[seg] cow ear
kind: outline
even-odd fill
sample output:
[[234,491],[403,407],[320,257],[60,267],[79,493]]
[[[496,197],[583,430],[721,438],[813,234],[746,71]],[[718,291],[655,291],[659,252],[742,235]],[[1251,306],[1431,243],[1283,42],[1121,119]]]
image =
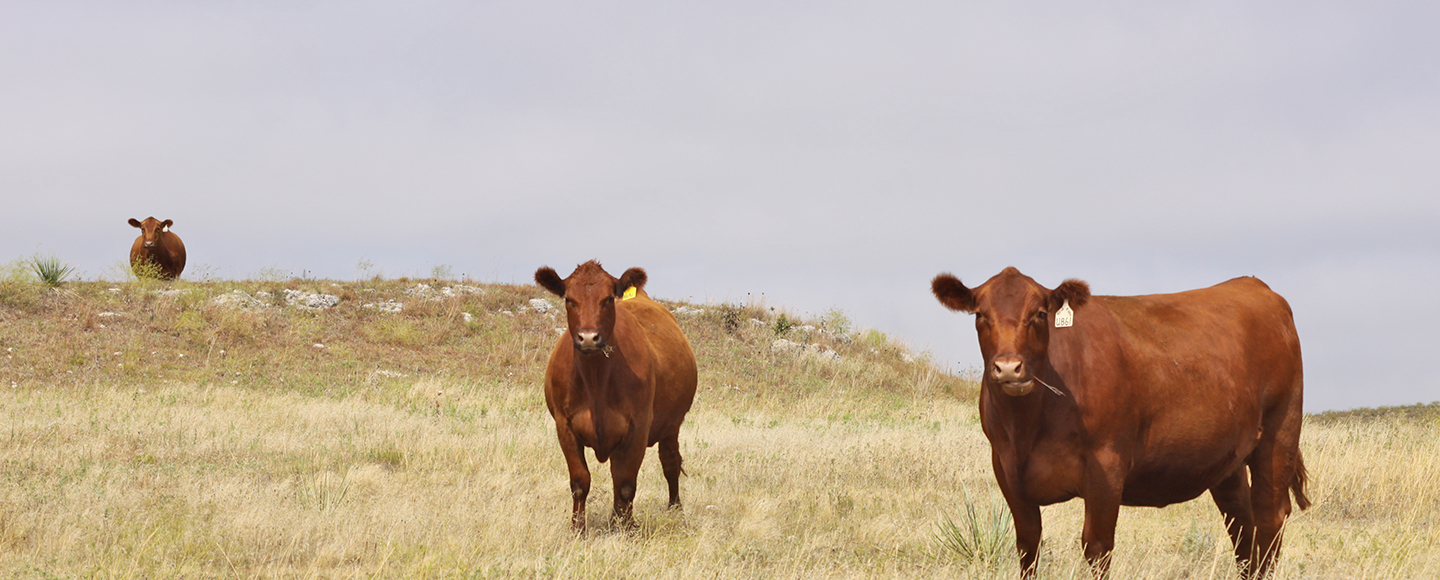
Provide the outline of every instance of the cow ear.
[[932,282],[932,291],[942,305],[954,311],[974,312],[976,304],[973,292],[962,284],[959,279],[948,273],[942,273],[934,278]]
[[642,289],[648,280],[648,276],[644,269],[636,267],[625,271],[619,279],[615,282],[614,293],[617,297],[621,296],[630,288]]
[[1090,290],[1086,282],[1075,279],[1068,279],[1050,293],[1049,304],[1052,311],[1058,308],[1067,301],[1071,306],[1077,308],[1084,305],[1090,297]]
[[129,225],[137,228],[141,228],[143,227],[141,222],[134,218],[130,218],[128,221]]
[[543,288],[558,296],[563,298],[565,295],[565,283],[551,267],[540,267],[536,272],[534,277],[537,284]]
[[173,220],[168,219],[164,221],[163,220],[162,224],[162,231],[169,231],[169,229],[173,224]]

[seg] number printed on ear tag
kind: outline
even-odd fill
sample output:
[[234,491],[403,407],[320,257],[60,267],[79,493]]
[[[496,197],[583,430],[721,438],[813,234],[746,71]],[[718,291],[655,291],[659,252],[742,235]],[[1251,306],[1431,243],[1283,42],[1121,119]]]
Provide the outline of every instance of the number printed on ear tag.
[[1073,311],[1068,304],[1068,299],[1066,299],[1059,310],[1055,313],[1054,320],[1056,328],[1072,327],[1073,323]]
[[630,286],[632,287],[627,288],[622,295],[622,301],[631,299],[635,297],[637,293],[635,286]]

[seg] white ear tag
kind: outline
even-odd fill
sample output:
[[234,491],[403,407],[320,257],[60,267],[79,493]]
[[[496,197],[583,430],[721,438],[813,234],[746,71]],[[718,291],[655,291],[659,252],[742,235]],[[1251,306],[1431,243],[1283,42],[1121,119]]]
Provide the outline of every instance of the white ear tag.
[[1057,328],[1071,327],[1073,324],[1073,311],[1068,304],[1068,299],[1066,299],[1059,310],[1055,313],[1054,320],[1054,326]]
[[164,226],[161,231],[164,232],[168,232],[169,230],[169,226]]

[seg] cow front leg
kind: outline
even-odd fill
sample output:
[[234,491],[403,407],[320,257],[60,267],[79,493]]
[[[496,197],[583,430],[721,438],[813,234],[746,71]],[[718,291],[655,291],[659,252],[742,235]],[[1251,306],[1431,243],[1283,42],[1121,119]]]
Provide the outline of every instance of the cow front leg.
[[591,475],[584,454],[583,448],[566,425],[557,423],[557,432],[560,445],[565,458],[569,475],[572,500],[572,511],[571,524],[573,532],[583,535],[586,531],[586,503],[591,484]]
[[1038,571],[1038,558],[1042,532],[1042,519],[1039,505],[1024,499],[1010,485],[998,456],[992,452],[992,464],[997,480],[1011,513],[1016,535],[1016,546],[1022,577],[1027,580],[1035,578]]
[[633,503],[636,493],[638,475],[646,448],[642,439],[638,445],[627,443],[611,457],[611,469],[614,488],[614,504],[613,521],[623,529],[631,529],[635,527],[633,519]]
[[1123,466],[1128,465],[1128,459],[1108,448],[1097,451],[1093,461],[1086,464],[1084,497],[1085,507],[1085,521],[1081,540],[1084,553],[1094,578],[1105,578],[1108,574],[1120,504],[1122,499],[1125,473]]

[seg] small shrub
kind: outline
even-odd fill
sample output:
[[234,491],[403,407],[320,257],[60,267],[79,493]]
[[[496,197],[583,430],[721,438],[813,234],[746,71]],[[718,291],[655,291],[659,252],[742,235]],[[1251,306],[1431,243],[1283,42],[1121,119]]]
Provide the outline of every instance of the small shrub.
[[139,262],[130,264],[127,271],[136,281],[157,280],[161,279],[162,270],[161,266],[153,261],[149,260]]
[[742,310],[734,305],[724,304],[718,307],[719,315],[723,330],[728,334],[734,335],[738,332],[742,318]]
[[839,336],[847,335],[852,328],[852,324],[850,320],[840,308],[832,308],[823,314],[821,320],[822,327],[828,332],[834,335]]
[[52,255],[44,257],[36,255],[29,260],[29,265],[39,280],[51,287],[59,287],[74,271],[74,267],[64,263],[56,256]]
[[784,334],[797,325],[794,321],[792,321],[782,313],[777,318],[772,328],[775,335],[780,336]]

